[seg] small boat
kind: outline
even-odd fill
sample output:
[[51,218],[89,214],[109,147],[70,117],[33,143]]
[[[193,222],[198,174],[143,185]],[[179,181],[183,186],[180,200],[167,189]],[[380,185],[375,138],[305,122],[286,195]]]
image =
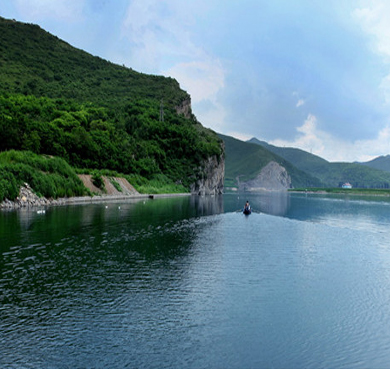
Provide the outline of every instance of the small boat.
[[247,215],[251,214],[252,210],[249,208],[244,208],[243,213],[243,214]]

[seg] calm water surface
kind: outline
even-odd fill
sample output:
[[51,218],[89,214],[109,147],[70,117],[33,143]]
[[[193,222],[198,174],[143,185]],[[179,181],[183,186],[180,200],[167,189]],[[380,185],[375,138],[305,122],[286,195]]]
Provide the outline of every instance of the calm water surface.
[[[0,368],[336,368],[387,368],[390,362],[390,203],[388,198],[346,197],[293,194],[235,195],[202,198],[193,197],[49,208],[43,215],[34,211],[0,212]],[[247,217],[237,212],[248,198],[256,212]]]

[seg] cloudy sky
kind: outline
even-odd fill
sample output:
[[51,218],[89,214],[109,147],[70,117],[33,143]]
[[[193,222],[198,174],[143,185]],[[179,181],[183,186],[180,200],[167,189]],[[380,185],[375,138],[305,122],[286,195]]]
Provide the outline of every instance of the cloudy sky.
[[298,147],[331,161],[365,161],[390,152],[390,0],[121,0],[0,0],[0,16],[36,24],[67,42],[92,54],[141,72],[175,77],[191,96],[193,111],[202,124],[218,132],[245,140],[254,137],[276,145]]

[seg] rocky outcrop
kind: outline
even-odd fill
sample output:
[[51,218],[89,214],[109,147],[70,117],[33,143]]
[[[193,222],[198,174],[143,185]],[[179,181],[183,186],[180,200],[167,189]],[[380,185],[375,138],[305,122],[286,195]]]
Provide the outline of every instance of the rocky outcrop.
[[288,173],[286,169],[275,162],[271,161],[262,169],[260,173],[255,179],[245,182],[240,182],[239,190],[248,191],[270,190],[275,191],[284,191],[291,188],[291,178]]
[[[122,200],[128,198],[141,196],[127,180],[123,178],[112,177],[112,178],[102,177],[105,185],[105,192],[93,185],[91,175],[79,175],[85,187],[89,189],[95,196],[76,197],[55,199],[48,199],[44,197],[40,197],[36,195],[28,184],[26,183],[20,188],[19,195],[13,202],[7,199],[0,203],[0,209],[10,210],[24,208],[44,208],[48,206],[55,206],[76,203],[94,202],[108,200]],[[113,182],[117,182],[117,188],[114,186]]]
[[13,202],[7,199],[0,203],[0,209],[15,209],[35,207],[45,207],[51,205],[61,205],[66,201],[60,200],[48,199],[44,197],[40,197],[36,195],[28,184],[24,182],[24,185],[20,188],[19,195]]
[[[220,157],[214,156],[210,157],[201,164],[197,171],[202,175],[190,186],[191,194],[198,195],[215,195],[223,193],[224,184],[225,164],[224,155],[218,156]],[[196,118],[193,116],[191,106],[191,99],[189,96],[185,99],[176,107],[177,114],[182,115],[188,119]],[[222,151],[224,152],[224,146]]]
[[183,100],[180,104],[176,106],[176,110],[177,114],[182,115],[189,120],[192,116],[191,100],[189,96],[188,98]]
[[225,163],[223,155],[219,156],[221,157],[213,156],[204,161],[204,165],[199,169],[202,174],[201,178],[191,185],[191,193],[197,195],[217,195],[223,193],[223,188],[225,167]]

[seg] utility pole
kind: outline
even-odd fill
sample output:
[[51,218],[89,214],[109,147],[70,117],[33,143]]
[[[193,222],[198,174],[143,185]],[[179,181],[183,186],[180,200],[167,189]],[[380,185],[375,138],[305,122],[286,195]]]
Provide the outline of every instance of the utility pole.
[[160,108],[160,115],[159,120],[160,122],[164,122],[164,114],[163,103],[163,99],[161,99]]

